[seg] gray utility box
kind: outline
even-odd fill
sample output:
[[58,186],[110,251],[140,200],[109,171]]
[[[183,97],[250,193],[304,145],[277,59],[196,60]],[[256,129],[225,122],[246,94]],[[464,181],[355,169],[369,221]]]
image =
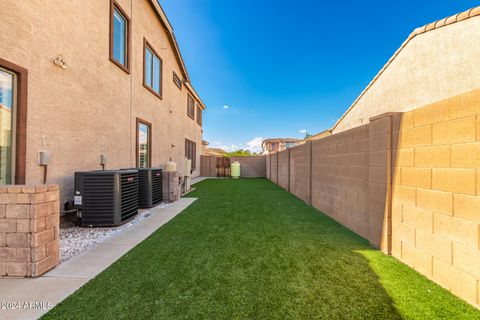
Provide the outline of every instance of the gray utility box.
[[75,179],[74,202],[75,208],[80,209],[79,223],[83,226],[94,226],[98,227],[107,226],[117,226],[127,221],[138,213],[138,170],[97,170],[99,171],[79,172],[75,172]]

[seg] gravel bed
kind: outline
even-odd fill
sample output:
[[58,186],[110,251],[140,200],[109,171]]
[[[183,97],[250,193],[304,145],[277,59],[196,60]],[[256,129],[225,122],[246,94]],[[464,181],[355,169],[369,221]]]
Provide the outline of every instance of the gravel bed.
[[158,206],[142,212],[126,224],[117,227],[95,228],[89,228],[74,226],[60,229],[60,262],[64,262],[106,240],[115,234],[123,231],[137,224],[152,215],[154,209],[167,207],[170,204],[162,204]]

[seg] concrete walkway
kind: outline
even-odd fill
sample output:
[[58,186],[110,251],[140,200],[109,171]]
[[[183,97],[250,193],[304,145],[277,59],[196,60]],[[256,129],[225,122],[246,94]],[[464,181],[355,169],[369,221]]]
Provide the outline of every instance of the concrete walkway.
[[230,177],[195,177],[194,179],[193,177],[191,184],[193,185],[204,180],[209,179],[230,179]]
[[[56,268],[38,278],[0,278],[0,303],[7,303],[6,305],[0,305],[0,319],[4,320],[11,319],[37,319],[48,311],[48,303],[54,306],[60,302],[108,267],[135,246],[194,202],[197,198],[181,198],[180,200],[164,208],[152,209],[152,215],[136,225],[116,234],[107,240],[61,264]],[[32,306],[24,309],[24,303],[38,303],[37,306]],[[13,302],[18,309],[18,302],[21,309],[11,310],[13,306],[7,304]],[[44,308],[40,307],[43,302]]]

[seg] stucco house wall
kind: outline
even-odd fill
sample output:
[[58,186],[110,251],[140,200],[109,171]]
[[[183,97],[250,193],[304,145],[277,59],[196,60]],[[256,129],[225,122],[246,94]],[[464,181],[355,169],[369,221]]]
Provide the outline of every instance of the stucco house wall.
[[[179,171],[184,172],[185,138],[196,142],[197,152],[197,168],[192,175],[199,176],[202,139],[202,126],[187,116],[187,86],[183,85],[181,90],[173,83],[173,72],[186,79],[166,30],[150,0],[117,0],[118,5],[124,10],[131,20],[131,53],[130,74],[125,72],[109,60],[110,20],[111,0],[59,1],[28,1],[2,0],[0,4],[0,12],[4,13],[0,22],[0,58],[22,67],[28,70],[28,92],[26,172],[26,184],[43,183],[43,168],[37,164],[38,151],[47,151],[51,154],[47,182],[60,184],[62,198],[70,196],[73,188],[73,175],[75,171],[100,169],[100,154],[104,153],[108,158],[107,170],[136,166],[136,117],[152,123],[152,166],[162,165],[171,158],[178,164]],[[158,98],[143,86],[143,55],[144,37],[153,46],[163,60],[162,79],[163,100]],[[58,68],[52,61],[59,55],[63,56],[67,64],[67,69]]]
[[477,89],[480,82],[480,23],[480,6],[456,15],[427,25],[414,31],[401,47],[372,81],[333,128],[333,134],[368,123],[371,117],[388,112],[403,112],[411,110]]

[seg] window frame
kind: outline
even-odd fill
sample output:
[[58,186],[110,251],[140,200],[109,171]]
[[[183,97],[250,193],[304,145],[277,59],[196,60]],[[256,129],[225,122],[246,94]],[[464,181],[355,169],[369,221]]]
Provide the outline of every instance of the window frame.
[[[188,94],[187,97],[187,116],[191,118],[193,120],[195,120],[195,108],[196,103],[194,97],[190,94]],[[190,114],[190,101],[194,102],[193,103],[192,111]]]
[[[173,71],[173,81],[176,86],[181,90],[182,90],[182,81],[181,79],[175,71]],[[178,82],[180,83],[177,83],[176,79],[178,79]]]
[[146,125],[149,127],[148,136],[148,155],[149,153],[148,162],[148,167],[151,168],[152,164],[152,143],[153,145],[152,136],[152,124],[149,122],[140,118],[136,118],[136,152],[135,156],[136,162],[136,168],[139,168],[139,153],[140,149],[139,142],[139,132],[140,124]]
[[15,104],[15,113],[16,119],[12,120],[15,122],[14,143],[14,159],[11,160],[14,162],[14,169],[12,183],[19,185],[25,184],[26,176],[26,150],[27,108],[28,86],[28,70],[15,64],[0,58],[0,66],[16,75],[16,92],[14,92],[16,101]]
[[[144,38],[143,59],[143,86],[160,99],[163,99],[163,60],[146,38]],[[146,66],[146,56],[147,48],[151,51],[152,55],[152,74],[151,72],[152,80],[152,87],[153,85],[153,80],[154,76],[153,69],[153,56],[155,56],[159,59],[160,63],[159,86],[160,93],[158,93],[151,87],[146,83],[146,74],[145,70]]]
[[[193,141],[189,139],[185,138],[185,158],[192,160],[191,161],[191,172],[195,171],[196,169],[196,142]],[[188,157],[190,151],[192,152],[191,157],[191,158]]]
[[[130,75],[131,46],[131,20],[121,6],[115,0],[111,0],[110,5],[110,30],[109,57],[111,62],[112,62],[125,72]],[[114,58],[113,48],[114,38],[114,15],[115,9],[125,18],[126,22],[126,40],[125,38],[126,43],[125,56],[126,64],[124,65],[122,64]]]

